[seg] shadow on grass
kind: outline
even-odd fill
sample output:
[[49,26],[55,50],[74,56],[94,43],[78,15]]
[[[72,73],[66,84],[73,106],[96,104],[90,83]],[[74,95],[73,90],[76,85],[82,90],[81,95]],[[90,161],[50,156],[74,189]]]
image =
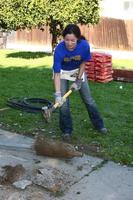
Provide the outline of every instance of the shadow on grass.
[[24,51],[20,51],[20,52],[11,53],[7,54],[6,58],[7,57],[8,58],[12,57],[10,58],[16,58],[31,59],[35,59],[44,57],[53,55],[51,53],[41,52],[32,52],[26,51],[28,52]]

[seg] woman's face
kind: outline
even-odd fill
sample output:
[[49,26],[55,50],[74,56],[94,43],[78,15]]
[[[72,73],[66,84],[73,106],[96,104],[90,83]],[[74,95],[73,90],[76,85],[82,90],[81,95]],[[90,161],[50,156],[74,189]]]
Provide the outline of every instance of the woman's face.
[[77,40],[78,40],[74,34],[68,34],[64,37],[64,41],[67,49],[71,51],[75,49],[73,48],[75,48],[77,44]]

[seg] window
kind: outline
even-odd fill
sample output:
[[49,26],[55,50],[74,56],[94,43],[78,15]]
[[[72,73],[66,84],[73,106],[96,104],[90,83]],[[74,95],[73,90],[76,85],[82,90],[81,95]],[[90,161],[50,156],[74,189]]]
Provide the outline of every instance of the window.
[[127,11],[133,10],[133,1],[125,1],[124,4],[124,10]]

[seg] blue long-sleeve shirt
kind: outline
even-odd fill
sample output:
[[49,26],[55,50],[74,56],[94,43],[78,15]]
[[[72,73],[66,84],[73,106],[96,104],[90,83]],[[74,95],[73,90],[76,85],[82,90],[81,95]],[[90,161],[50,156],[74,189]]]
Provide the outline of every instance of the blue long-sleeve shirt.
[[81,40],[79,41],[78,41],[76,46],[74,50],[71,51],[66,48],[65,43],[64,41],[61,42],[56,46],[54,54],[54,58],[53,67],[54,73],[60,73],[61,69],[63,70],[67,70],[68,71],[73,70],[79,68],[79,67],[82,62],[90,60],[91,56],[90,52],[90,48],[89,43],[85,40]]

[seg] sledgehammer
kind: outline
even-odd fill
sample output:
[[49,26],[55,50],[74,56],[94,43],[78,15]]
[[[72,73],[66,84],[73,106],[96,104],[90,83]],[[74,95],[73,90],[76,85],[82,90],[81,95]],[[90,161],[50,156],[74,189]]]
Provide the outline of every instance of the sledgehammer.
[[[52,112],[54,112],[55,111],[58,106],[59,108],[59,103],[56,103],[51,107],[46,106],[42,107],[42,112],[44,117],[46,121],[46,122],[50,122],[51,120],[51,116]],[[64,100],[72,93],[72,89],[71,89],[62,97]]]

